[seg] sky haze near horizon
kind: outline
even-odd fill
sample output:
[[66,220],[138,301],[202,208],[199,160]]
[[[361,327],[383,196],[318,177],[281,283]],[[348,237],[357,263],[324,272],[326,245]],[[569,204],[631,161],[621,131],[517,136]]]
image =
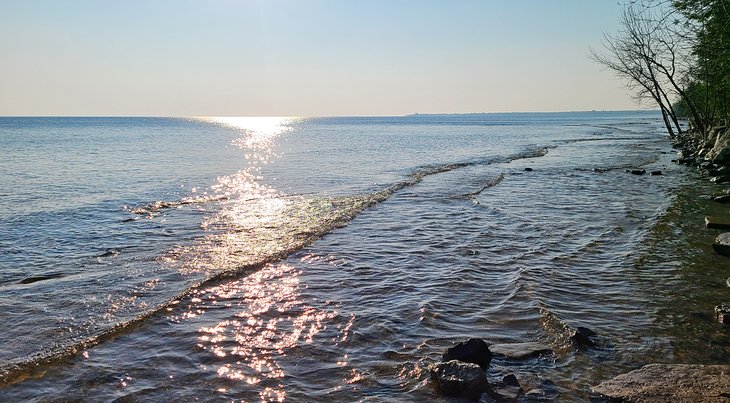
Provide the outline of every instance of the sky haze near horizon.
[[327,0],[224,0],[210,1],[174,0],[107,2],[97,1],[0,0],[0,115],[149,116],[291,116],[398,115],[414,113],[448,113],[638,109],[620,81],[588,58],[589,47],[600,48],[602,33],[616,31],[621,7],[614,1],[561,0],[479,1],[380,0],[366,2]]

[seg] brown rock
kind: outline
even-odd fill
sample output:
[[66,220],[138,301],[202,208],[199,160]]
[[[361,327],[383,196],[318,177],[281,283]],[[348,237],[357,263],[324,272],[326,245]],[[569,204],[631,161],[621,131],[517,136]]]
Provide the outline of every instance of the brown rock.
[[724,365],[650,364],[629,373],[620,375],[593,388],[593,393],[600,397],[618,401],[643,402],[728,402],[730,398],[730,365]]

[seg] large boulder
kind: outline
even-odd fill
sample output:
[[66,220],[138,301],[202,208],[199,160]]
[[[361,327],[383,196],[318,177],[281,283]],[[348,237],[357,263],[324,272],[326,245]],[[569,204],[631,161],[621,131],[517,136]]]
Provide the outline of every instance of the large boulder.
[[457,360],[463,362],[476,364],[481,367],[482,370],[486,371],[492,359],[492,354],[487,343],[480,339],[470,339],[465,342],[460,343],[447,349],[442,356],[443,361]]
[[645,402],[728,402],[730,398],[730,365],[651,364],[625,374],[620,375],[593,388],[593,393],[599,397],[616,401],[623,401],[640,403]]
[[455,396],[469,399],[476,400],[485,392],[490,390],[486,374],[479,365],[472,363],[468,363],[455,360],[430,365],[429,369],[431,380],[437,393],[449,396]]
[[715,142],[711,150],[710,149],[704,157],[716,164],[725,165],[730,162],[730,130],[723,128],[712,129],[710,136],[715,136]]

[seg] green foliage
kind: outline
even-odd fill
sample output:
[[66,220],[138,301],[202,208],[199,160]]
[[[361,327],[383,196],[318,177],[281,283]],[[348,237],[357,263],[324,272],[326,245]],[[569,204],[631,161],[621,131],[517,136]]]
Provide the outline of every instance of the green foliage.
[[687,81],[687,92],[696,105],[700,106],[708,126],[720,120],[727,120],[730,115],[730,0],[677,0],[672,2],[673,7],[686,18],[686,23],[694,34],[693,53],[695,67]]

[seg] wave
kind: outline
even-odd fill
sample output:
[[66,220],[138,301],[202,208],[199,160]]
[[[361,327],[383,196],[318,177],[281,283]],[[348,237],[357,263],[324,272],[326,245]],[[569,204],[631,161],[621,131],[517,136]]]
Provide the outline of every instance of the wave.
[[[414,171],[404,179],[373,193],[348,196],[315,196],[267,194],[259,198],[233,198],[229,195],[216,195],[169,201],[157,201],[127,210],[132,214],[153,216],[166,209],[171,209],[193,204],[221,202],[220,212],[202,221],[202,227],[210,234],[193,241],[191,245],[177,246],[159,258],[161,264],[191,280],[178,291],[161,303],[146,305],[146,310],[134,313],[134,317],[111,324],[88,335],[77,335],[69,340],[57,340],[33,353],[12,359],[0,365],[0,383],[12,383],[21,380],[38,368],[74,356],[83,351],[127,331],[148,319],[168,309],[200,288],[234,277],[252,273],[270,264],[281,260],[337,229],[343,227],[365,210],[390,198],[394,193],[422,182],[426,177],[471,166],[510,162],[514,160],[546,156],[550,147],[538,147],[505,157],[453,163],[423,167]],[[503,174],[482,185],[480,192],[504,180]]]
[[225,195],[215,195],[213,196],[208,196],[188,197],[174,201],[157,201],[140,206],[128,209],[131,213],[141,215],[153,215],[163,210],[170,209],[192,204],[202,204],[217,201],[224,201],[229,199],[229,196]]
[[497,185],[503,181],[505,177],[504,173],[502,173],[496,177],[483,182],[480,188],[476,191],[465,194],[458,197],[458,198],[471,200],[476,204],[480,203],[476,199],[482,192]]

